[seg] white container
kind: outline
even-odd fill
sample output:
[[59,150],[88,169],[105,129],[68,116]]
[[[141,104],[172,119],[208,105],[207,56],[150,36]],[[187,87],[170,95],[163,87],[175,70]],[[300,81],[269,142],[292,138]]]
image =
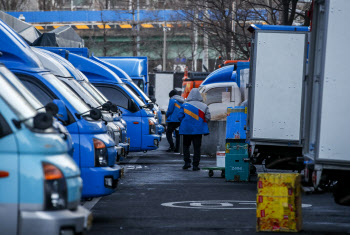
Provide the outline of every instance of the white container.
[[225,151],[217,151],[216,154],[216,163],[217,167],[225,167]]

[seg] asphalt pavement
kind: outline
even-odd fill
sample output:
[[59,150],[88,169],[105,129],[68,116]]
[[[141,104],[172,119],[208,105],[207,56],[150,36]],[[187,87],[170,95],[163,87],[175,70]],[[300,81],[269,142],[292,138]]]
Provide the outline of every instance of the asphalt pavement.
[[[209,179],[207,170],[194,171],[190,170],[182,170],[183,163],[182,156],[176,153],[169,153],[165,152],[168,146],[164,137],[159,150],[143,153],[130,153],[127,159],[121,163],[125,170],[125,176],[119,183],[118,189],[114,194],[85,203],[84,205],[92,210],[94,218],[92,230],[87,234],[221,234],[255,234],[256,224],[255,206],[256,194],[256,179],[253,178],[251,182],[226,182],[221,176],[220,172],[215,172],[213,177]],[[303,229],[302,234],[343,234],[350,233],[350,207],[335,205],[331,193],[306,194],[305,192],[302,196],[303,210]],[[215,158],[202,156],[200,167],[215,166]],[[257,170],[262,171],[263,167]]]

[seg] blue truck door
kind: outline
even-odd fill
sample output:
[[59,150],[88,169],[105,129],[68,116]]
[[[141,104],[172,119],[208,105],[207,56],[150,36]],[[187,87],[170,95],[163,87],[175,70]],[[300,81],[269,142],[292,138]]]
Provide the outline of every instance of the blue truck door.
[[123,91],[115,85],[104,85],[96,83],[92,84],[101,91],[107,98],[109,100],[114,103],[120,108],[123,113],[123,117],[127,124],[128,131],[127,132],[127,137],[130,138],[130,150],[137,150],[141,148],[142,132],[142,120],[141,115],[139,110],[131,110],[130,105],[133,102],[130,97]]
[[[39,81],[35,78],[30,77],[26,75],[18,74],[16,73],[17,76],[28,90],[30,90],[37,99],[44,105],[48,104],[48,103],[53,101],[56,97],[55,96],[43,83]],[[79,129],[76,122],[73,122],[74,118],[70,118],[71,122],[70,123],[66,123],[65,125],[71,136],[73,143],[74,150],[73,157],[73,158],[78,165],[79,166],[81,166],[80,157],[80,148]],[[66,112],[70,113],[68,110]]]
[[[18,206],[19,198],[18,200],[19,190],[19,174],[18,170],[19,160],[17,148],[18,148],[16,138],[7,122],[4,118],[0,112],[0,163],[0,216],[0,223],[1,233],[6,234],[17,234],[18,220]],[[4,105],[0,99],[0,107]]]

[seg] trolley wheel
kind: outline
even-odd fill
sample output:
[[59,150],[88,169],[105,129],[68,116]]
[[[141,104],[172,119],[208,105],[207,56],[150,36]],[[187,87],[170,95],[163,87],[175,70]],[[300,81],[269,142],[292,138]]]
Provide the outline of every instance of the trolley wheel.
[[213,170],[209,170],[208,175],[210,176],[208,177],[212,177],[214,174]]
[[222,170],[221,173],[221,178],[225,178],[225,170]]

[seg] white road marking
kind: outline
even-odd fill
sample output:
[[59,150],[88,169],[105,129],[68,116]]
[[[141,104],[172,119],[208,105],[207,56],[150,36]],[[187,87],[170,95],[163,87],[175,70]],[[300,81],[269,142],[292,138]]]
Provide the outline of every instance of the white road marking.
[[130,164],[135,163],[136,163],[136,161],[140,158],[138,157],[134,157],[127,163],[132,163]]
[[[207,201],[188,201],[172,202],[162,203],[161,206],[177,208],[190,209],[222,209],[241,210],[255,210],[256,208],[256,202],[254,201],[250,201],[228,200],[209,200]],[[307,208],[313,206],[310,204],[302,204],[302,208]],[[239,207],[242,205],[244,207]]]
[[97,203],[102,197],[96,197],[98,198],[94,198],[90,201],[85,201],[83,204],[83,206],[87,209],[91,211],[91,210]]

